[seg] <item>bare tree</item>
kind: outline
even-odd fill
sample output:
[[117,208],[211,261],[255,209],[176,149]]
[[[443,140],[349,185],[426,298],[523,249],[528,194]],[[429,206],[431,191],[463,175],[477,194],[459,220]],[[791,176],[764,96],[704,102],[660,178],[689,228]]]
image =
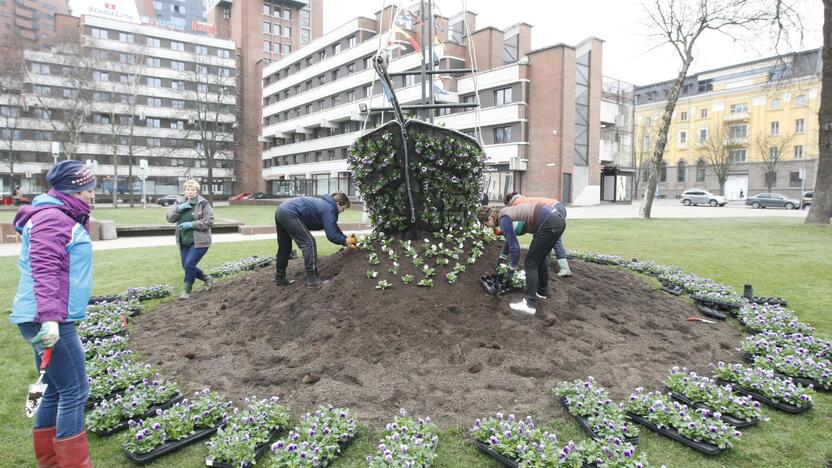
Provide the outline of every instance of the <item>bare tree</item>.
[[[703,33],[711,31],[724,34],[736,39],[740,33],[754,31],[760,27],[783,19],[788,12],[777,5],[774,9],[771,4],[757,0],[653,0],[646,8],[649,24],[654,30],[653,38],[657,40],[657,46],[668,45],[672,46],[681,62],[681,67],[668,95],[655,148],[652,162],[654,170],[649,179],[646,193],[641,205],[640,213],[643,218],[650,219],[653,199],[658,181],[658,175],[666,146],[673,113],[685,79],[694,58],[694,46]],[[784,2],[775,0],[776,5]]]
[[5,150],[3,158],[9,167],[11,186],[14,187],[15,163],[17,159],[17,150],[15,143],[21,139],[19,124],[22,109],[26,106],[24,91],[24,80],[22,50],[10,46],[16,41],[12,40],[9,46],[0,47],[0,142]]
[[741,149],[744,142],[733,135],[729,135],[728,129],[723,125],[718,124],[709,128],[707,136],[702,142],[702,149],[706,161],[712,168],[717,178],[719,185],[719,193],[724,195],[725,184],[733,163],[733,158],[732,151]]
[[820,106],[818,118],[819,128],[818,166],[813,198],[811,206],[805,222],[809,224],[830,224],[830,216],[832,216],[832,0],[823,0],[824,12],[822,59],[822,79]]
[[235,120],[238,99],[236,70],[211,66],[206,59],[196,61],[194,70],[186,72],[187,84],[193,88],[188,90],[189,120],[186,142],[196,140],[195,150],[199,159],[203,160],[207,167],[208,200],[213,203],[213,172],[216,162],[222,160],[233,160],[233,153],[231,149],[234,139]]
[[632,199],[635,200],[638,198],[638,193],[640,185],[649,178],[653,171],[653,166],[651,163],[653,156],[655,144],[658,133],[657,125],[651,121],[650,123],[643,122],[635,126],[634,161],[636,171],[634,175]]
[[759,155],[763,164],[765,174],[767,191],[771,192],[773,184],[776,179],[777,170],[783,161],[784,156],[794,140],[794,134],[788,133],[781,135],[774,135],[761,133],[757,133],[754,139],[754,148]]

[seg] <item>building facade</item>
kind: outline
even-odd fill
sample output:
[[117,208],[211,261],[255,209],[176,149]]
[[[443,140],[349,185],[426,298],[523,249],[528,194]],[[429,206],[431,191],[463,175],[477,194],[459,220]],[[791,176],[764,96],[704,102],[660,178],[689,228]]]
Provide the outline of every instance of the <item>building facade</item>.
[[47,49],[55,43],[55,34],[56,30],[55,15],[69,13],[67,0],[6,0],[0,2],[0,54],[4,47],[23,48],[40,48]]
[[44,190],[44,175],[53,163],[68,157],[93,164],[101,182],[99,192],[105,200],[108,194],[130,192],[127,174],[132,171],[134,194],[140,192],[139,175],[146,175],[146,193],[152,195],[179,194],[183,180],[195,178],[204,182],[211,168],[214,193],[230,194],[236,165],[233,155],[233,137],[236,124],[237,104],[235,47],[233,42],[98,17],[83,16],[79,19],[68,17],[66,37],[75,36],[79,41],[66,43],[49,51],[28,51],[24,52],[25,70],[18,88],[0,95],[0,193],[19,183],[26,194]]
[[[557,45],[530,51],[531,26],[522,22],[504,30],[488,27],[476,30],[476,14],[464,13],[450,17],[434,16],[435,38],[421,42],[418,16],[405,8],[394,16],[391,8],[377,13],[375,18],[357,17],[299,50],[266,66],[262,74],[262,173],[270,192],[288,196],[300,194],[319,195],[337,190],[347,191],[355,197],[346,160],[349,145],[360,135],[392,118],[392,113],[374,110],[388,105],[371,63],[379,48],[379,33],[385,41],[392,25],[389,67],[399,101],[405,105],[423,102],[422,76],[395,74],[420,70],[423,62],[420,45],[433,43],[433,57],[439,70],[477,67],[477,75],[439,74],[427,79],[425,88],[432,92],[435,103],[470,103],[470,108],[448,108],[435,111],[433,122],[480,138],[487,153],[487,169],[483,184],[491,199],[498,202],[508,192],[521,191],[529,195],[555,197],[574,204],[597,204],[604,197],[620,201],[629,200],[628,180],[632,179],[632,88],[612,81],[606,93],[601,68],[603,41],[591,38],[575,46]],[[602,193],[602,180],[610,187]],[[602,132],[608,141],[602,146]],[[618,111],[629,115],[619,118]]]
[[[694,74],[686,78],[674,113],[659,178],[658,193],[659,197],[674,198],[689,188],[703,188],[718,194],[721,188],[729,200],[737,200],[758,193],[772,191],[796,198],[814,186],[818,151],[818,114],[820,102],[821,64],[820,50],[810,50],[736,65]],[[668,81],[636,88],[636,160],[643,168],[652,155],[658,129],[672,82]],[[724,187],[720,186],[719,173],[724,176]],[[640,184],[641,194],[646,188],[646,184]]]
[[266,190],[261,174],[260,154],[262,70],[268,64],[290,55],[322,34],[323,0],[298,1],[290,0],[216,0],[209,6],[208,21],[215,29],[215,37],[234,41],[237,46],[241,110],[236,138],[236,157],[241,161],[235,190],[249,192]]

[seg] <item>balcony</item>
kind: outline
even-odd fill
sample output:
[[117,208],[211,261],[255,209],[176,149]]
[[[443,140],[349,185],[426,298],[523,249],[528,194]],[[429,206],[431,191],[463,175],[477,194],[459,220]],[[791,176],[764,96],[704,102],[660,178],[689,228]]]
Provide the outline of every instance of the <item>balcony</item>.
[[[480,125],[484,127],[514,122],[516,121],[525,120],[525,103],[514,103],[511,104],[481,109],[480,114]],[[436,122],[440,124],[444,124],[448,127],[454,129],[463,129],[474,128],[476,123],[476,111],[468,111],[460,113],[436,117]]]
[[723,122],[737,122],[748,121],[750,118],[750,114],[747,112],[743,112],[739,113],[732,113],[726,114],[723,118]]

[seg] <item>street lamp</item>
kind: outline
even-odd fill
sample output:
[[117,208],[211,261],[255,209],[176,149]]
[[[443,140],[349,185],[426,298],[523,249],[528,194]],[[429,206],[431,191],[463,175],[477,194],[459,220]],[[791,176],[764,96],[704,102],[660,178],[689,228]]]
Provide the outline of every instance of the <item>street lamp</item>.
[[148,167],[148,161],[145,159],[141,159],[139,162],[139,176],[142,182],[141,190],[142,206],[144,208],[146,208],[145,183],[147,177]]
[[52,150],[53,164],[57,164],[60,154],[61,147],[61,143],[59,142],[52,142],[51,147]]

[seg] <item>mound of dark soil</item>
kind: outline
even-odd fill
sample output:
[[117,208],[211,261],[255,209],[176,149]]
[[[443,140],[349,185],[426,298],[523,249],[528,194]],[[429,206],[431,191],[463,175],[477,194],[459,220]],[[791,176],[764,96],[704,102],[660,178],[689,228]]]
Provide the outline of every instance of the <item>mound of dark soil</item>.
[[515,319],[507,305],[522,296],[518,293],[496,298],[485,295],[477,280],[498,259],[497,245],[490,246],[477,266],[462,274],[457,284],[451,285],[439,274],[434,288],[406,286],[396,279],[389,290],[374,290],[376,280],[366,278],[367,256],[362,252],[344,252],[321,259],[321,273],[333,281],[317,291],[303,286],[301,261],[293,261],[289,269],[299,281],[287,288],[273,286],[273,267],[218,283],[211,292],[196,292],[189,301],[174,300],[134,320],[131,346],[145,354],[149,362],[190,390],[209,386],[236,400],[252,395],[280,395],[298,415],[325,403],[353,408],[360,421],[385,423],[401,406],[432,417],[442,425],[469,425],[478,417],[505,410],[523,415],[554,404],[550,389],[561,381],[593,376],[616,398],[623,401],[636,386],[659,389],[669,369],[676,364],[705,372],[709,362],[740,359],[737,348],[742,334],[728,323],[707,324],[685,321],[696,312],[691,303],[658,290],[658,282],[620,269],[576,261],[571,262],[574,276],[563,280],[551,275],[552,298],[540,302],[534,319]]

